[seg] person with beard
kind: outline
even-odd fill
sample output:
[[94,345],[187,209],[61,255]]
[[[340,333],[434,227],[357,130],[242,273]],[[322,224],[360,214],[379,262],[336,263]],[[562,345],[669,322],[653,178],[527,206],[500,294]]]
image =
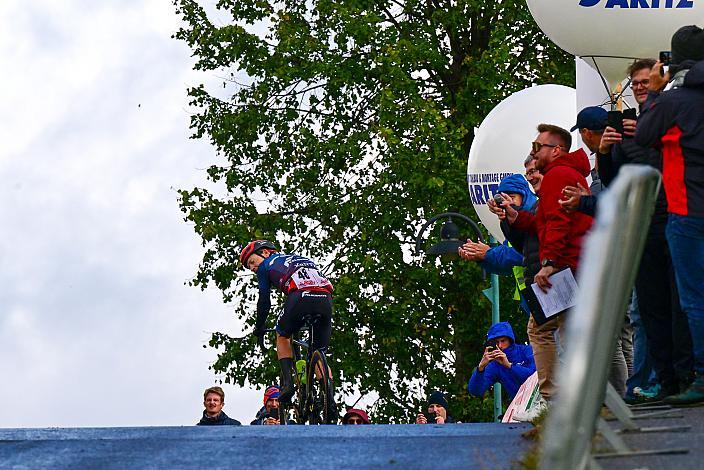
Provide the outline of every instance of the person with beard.
[[[540,268],[532,280],[545,292],[552,287],[548,278],[560,269],[570,268],[576,278],[583,237],[591,227],[593,218],[579,212],[567,213],[561,208],[559,201],[562,197],[562,189],[566,186],[587,186],[585,177],[590,173],[590,165],[586,153],[581,149],[569,154],[572,138],[568,131],[555,125],[540,124],[537,129],[539,134],[532,144],[531,153],[535,161],[535,167],[544,175],[540,188],[540,198],[535,213],[524,211],[516,211],[505,201],[502,206],[506,213],[506,219],[513,229],[538,236]],[[556,334],[564,341],[564,325],[566,314],[562,314],[539,326],[531,315],[528,324],[528,334],[534,353],[541,394],[548,402],[556,392],[555,371],[558,362]]]

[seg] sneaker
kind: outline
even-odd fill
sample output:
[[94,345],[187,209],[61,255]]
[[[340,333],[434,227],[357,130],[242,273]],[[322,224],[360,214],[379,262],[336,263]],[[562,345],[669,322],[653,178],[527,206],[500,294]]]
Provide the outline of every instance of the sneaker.
[[549,409],[549,403],[540,394],[538,398],[529,409],[525,410],[518,410],[512,415],[512,419],[519,422],[527,422],[534,423],[535,420],[545,412]]
[[658,383],[646,388],[634,387],[633,394],[635,398],[652,398],[660,393],[661,387],[659,383]]
[[637,398],[636,403],[653,403],[665,401],[665,398],[678,394],[680,391],[678,384],[674,383],[670,383],[668,384],[657,384],[647,389],[643,389],[640,391],[640,395],[636,395],[636,390],[634,387],[634,394]]
[[699,406],[704,405],[704,377],[698,377],[684,392],[674,395],[668,397],[663,400],[665,403],[674,406]]

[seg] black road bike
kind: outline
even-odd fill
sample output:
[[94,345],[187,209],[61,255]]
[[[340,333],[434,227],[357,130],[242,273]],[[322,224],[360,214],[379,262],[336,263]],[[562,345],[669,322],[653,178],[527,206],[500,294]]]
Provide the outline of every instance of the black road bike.
[[[337,424],[338,414],[334,398],[333,384],[325,353],[319,349],[312,350],[313,334],[312,324],[307,321],[302,331],[308,331],[308,341],[292,337],[294,360],[296,364],[296,372],[294,378],[295,392],[290,403],[279,402],[279,415],[281,424],[285,424],[292,420],[299,424],[308,423],[312,425],[325,424]],[[304,367],[299,367],[301,356],[300,348],[304,348],[306,352]],[[275,333],[276,329],[266,329],[265,333]]]

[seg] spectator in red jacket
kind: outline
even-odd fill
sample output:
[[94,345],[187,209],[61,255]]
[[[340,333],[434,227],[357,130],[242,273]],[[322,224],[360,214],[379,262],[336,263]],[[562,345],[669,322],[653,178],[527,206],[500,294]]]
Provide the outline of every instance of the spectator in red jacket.
[[[568,266],[576,274],[582,243],[582,238],[591,226],[593,218],[580,212],[568,213],[561,208],[559,201],[562,197],[562,189],[566,186],[576,186],[588,187],[585,177],[591,172],[587,154],[581,149],[569,154],[572,141],[570,133],[566,130],[554,125],[540,124],[537,129],[539,134],[532,144],[531,154],[536,162],[535,167],[544,175],[540,188],[540,197],[535,214],[524,211],[517,212],[511,208],[509,204],[504,204],[508,221],[513,228],[538,235],[541,270],[534,276],[534,281],[545,292],[551,287],[548,277],[558,270]],[[531,315],[528,324],[528,335],[533,349],[541,394],[548,402],[556,391],[554,373],[558,362],[555,334],[562,331],[565,315],[560,315],[539,326]]]
[[534,281],[545,291],[551,287],[548,279],[551,274],[565,267],[571,268],[573,272],[577,271],[578,263],[583,237],[590,228],[593,221],[592,217],[581,213],[568,213],[561,208],[559,201],[562,197],[562,189],[566,186],[588,186],[585,177],[590,173],[590,165],[587,155],[582,149],[569,153],[571,142],[571,134],[566,130],[555,125],[539,124],[538,129],[539,135],[533,143],[531,152],[536,162],[535,166],[544,176],[541,186],[540,200],[535,214],[525,211],[506,213],[513,228],[538,234],[540,249],[541,270],[536,274]]

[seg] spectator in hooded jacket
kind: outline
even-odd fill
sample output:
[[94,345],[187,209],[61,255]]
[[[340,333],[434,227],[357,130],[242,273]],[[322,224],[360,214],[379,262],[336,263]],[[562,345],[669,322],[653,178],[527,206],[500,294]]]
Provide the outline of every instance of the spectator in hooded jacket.
[[649,95],[637,123],[635,139],[638,144],[646,147],[656,145],[662,149],[663,161],[663,178],[668,207],[668,219],[666,227],[666,236],[670,249],[681,306],[687,317],[693,344],[695,380],[687,389],[678,394],[665,398],[666,403],[674,405],[691,405],[704,403],[704,31],[696,26],[686,26],[679,29],[671,39],[672,64],[670,72],[674,73],[669,90],[660,93],[669,78],[670,73],[661,78],[662,64],[658,63],[652,68],[649,80]]
[[280,425],[280,420],[272,415],[278,415],[280,389],[276,386],[268,386],[264,393],[263,400],[263,405],[250,425]]
[[[470,261],[476,261],[486,272],[501,275],[512,275],[515,279],[517,287],[514,299],[520,300],[521,308],[527,313],[531,313],[528,305],[520,294],[520,290],[525,288],[524,279],[524,257],[522,251],[523,238],[519,247],[512,246],[508,238],[500,245],[492,247],[481,242],[468,240],[458,251],[461,258]],[[500,181],[497,191],[509,196],[512,206],[517,210],[532,210],[537,203],[537,197],[531,190],[527,180],[520,174],[512,174],[505,177]],[[495,201],[490,199],[489,210],[499,212],[503,209],[496,209]]]
[[225,403],[225,395],[223,389],[218,386],[205,389],[204,396],[204,405],[205,409],[202,418],[196,425],[242,425],[239,421],[228,417],[222,410]]
[[515,336],[511,325],[507,322],[500,322],[491,326],[487,335],[487,342],[494,344],[486,346],[482,359],[469,380],[467,389],[471,395],[481,398],[490,387],[498,382],[504,387],[511,400],[515,396],[523,382],[536,371],[532,348],[528,345],[515,344]]
[[[502,244],[495,247],[491,247],[478,241],[469,240],[459,249],[459,253],[462,258],[469,261],[476,261],[486,271],[493,274],[506,275],[512,275],[514,266],[521,266],[523,262],[523,255],[519,252],[506,241]],[[537,202],[537,198],[530,188],[525,178],[519,174],[511,174],[501,179],[497,191],[508,195],[515,210],[531,210]]]
[[342,425],[366,425],[371,424],[370,420],[366,412],[360,409],[353,408],[349,408],[345,414],[342,419]]

